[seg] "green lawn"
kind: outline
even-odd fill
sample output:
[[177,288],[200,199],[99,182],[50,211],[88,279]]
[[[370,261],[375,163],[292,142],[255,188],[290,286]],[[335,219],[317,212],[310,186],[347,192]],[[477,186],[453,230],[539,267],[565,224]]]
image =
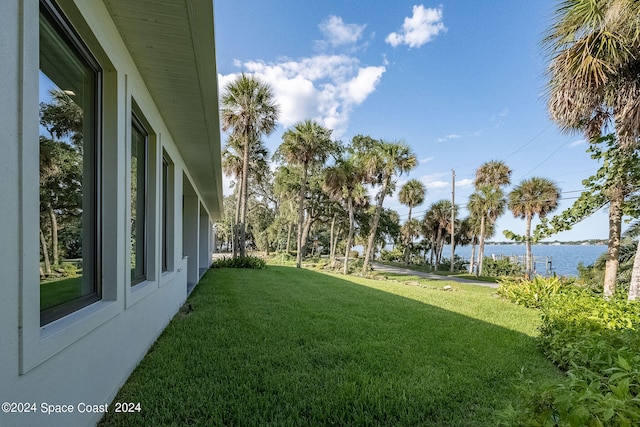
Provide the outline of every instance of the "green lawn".
[[[518,401],[517,386],[527,380],[538,382],[561,375],[538,351],[534,337],[539,320],[537,312],[498,300],[488,288],[439,281],[431,287],[411,286],[396,282],[368,280],[271,265],[267,270],[210,269],[178,315],[173,320],[114,400],[141,403],[140,414],[108,414],[101,425],[234,425],[245,426],[272,425],[377,425],[496,426],[496,412]],[[440,290],[445,283],[454,287],[453,292]]]

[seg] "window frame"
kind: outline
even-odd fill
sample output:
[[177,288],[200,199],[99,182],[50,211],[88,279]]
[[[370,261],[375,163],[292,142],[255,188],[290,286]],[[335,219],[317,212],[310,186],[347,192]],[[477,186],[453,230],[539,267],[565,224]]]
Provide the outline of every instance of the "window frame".
[[[144,198],[142,202],[144,210],[142,217],[143,221],[141,239],[136,234],[136,252],[138,248],[137,242],[142,242],[143,249],[142,262],[142,274],[134,277],[130,262],[134,260],[131,252],[129,267],[131,270],[131,287],[135,286],[148,280],[150,275],[150,248],[153,246],[149,240],[152,235],[149,231],[151,223],[150,195],[149,194],[151,174],[150,173],[151,152],[150,147],[150,133],[140,118],[140,114],[135,111],[137,109],[132,109],[131,116],[131,129],[129,165],[131,172],[133,165],[132,163],[134,138],[133,137],[134,130],[137,130],[144,139],[144,160],[144,172],[142,173],[143,181]],[[132,207],[130,203],[129,210],[130,219],[132,217]],[[140,230],[139,224],[136,224],[136,233]],[[137,189],[141,188],[138,181]],[[129,173],[130,179],[134,179]],[[131,237],[131,228],[130,230],[130,239]],[[140,176],[139,172],[136,177]]]
[[[103,140],[102,136],[103,118],[103,97],[104,76],[103,68],[61,10],[50,0],[40,0],[39,5],[39,26],[41,19],[46,19],[60,37],[65,43],[65,47],[70,52],[81,59],[93,74],[94,97],[93,101],[92,134],[90,138],[91,157],[87,163],[83,162],[83,166],[92,165],[89,188],[91,192],[86,203],[84,192],[85,180],[83,176],[83,223],[85,222],[85,212],[84,205],[88,204],[92,209],[87,213],[90,217],[87,231],[83,224],[82,237],[90,237],[91,244],[83,247],[83,282],[90,280],[92,284],[92,292],[79,297],[40,311],[40,327],[44,326],[84,308],[102,299],[102,179],[103,167],[102,160]],[[90,277],[85,277],[85,265],[90,265]],[[83,143],[90,139],[85,135]],[[39,70],[49,78],[42,70],[39,65]],[[84,255],[88,251],[87,260]]]

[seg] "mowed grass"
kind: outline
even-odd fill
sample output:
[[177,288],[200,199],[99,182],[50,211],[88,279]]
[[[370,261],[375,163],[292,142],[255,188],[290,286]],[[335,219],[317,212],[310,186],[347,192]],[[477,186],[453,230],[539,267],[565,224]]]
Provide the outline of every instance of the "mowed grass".
[[[439,281],[432,287],[341,276],[288,267],[271,266],[265,270],[210,269],[183,308],[154,345],[116,397],[116,402],[141,402],[140,413],[108,414],[100,425],[159,425],[246,426],[273,425],[298,426],[350,425],[375,425],[494,426],[498,410],[518,401],[517,385],[528,379],[537,382],[560,375],[537,349],[534,337],[539,320],[537,312],[497,300],[490,288]],[[440,290],[445,283],[454,286],[454,292]]]

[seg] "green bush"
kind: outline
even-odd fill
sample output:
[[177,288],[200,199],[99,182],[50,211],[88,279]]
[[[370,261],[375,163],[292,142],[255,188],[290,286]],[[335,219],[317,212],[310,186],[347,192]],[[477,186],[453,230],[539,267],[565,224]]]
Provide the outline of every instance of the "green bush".
[[522,267],[518,264],[512,263],[507,259],[495,260],[491,258],[484,258],[483,263],[483,267],[482,274],[488,276],[500,277],[501,276],[520,276],[524,274]]
[[546,278],[537,275],[533,280],[517,279],[510,279],[501,281],[497,291],[498,295],[516,304],[531,308],[541,308],[544,303],[548,301],[553,297],[561,293],[570,293],[581,292],[581,290],[575,286],[575,281],[572,279],[562,278],[554,276]]
[[503,284],[499,289],[501,295],[513,301],[527,306],[540,308],[542,315],[539,340],[542,350],[557,366],[566,371],[566,376],[563,380],[547,383],[541,386],[529,385],[530,406],[519,411],[512,408],[504,412],[506,425],[567,426],[631,426],[640,425],[640,325],[640,305],[622,300],[607,301],[600,296],[554,277],[519,283],[512,282]]
[[398,262],[402,262],[404,260],[404,256],[403,251],[399,248],[395,247],[397,248],[393,248],[391,251],[384,249],[382,249],[380,255],[380,259],[384,261]]
[[238,268],[259,269],[263,269],[267,267],[266,263],[263,259],[253,256],[247,256],[243,257],[230,258],[224,257],[216,260],[212,263],[211,268]]

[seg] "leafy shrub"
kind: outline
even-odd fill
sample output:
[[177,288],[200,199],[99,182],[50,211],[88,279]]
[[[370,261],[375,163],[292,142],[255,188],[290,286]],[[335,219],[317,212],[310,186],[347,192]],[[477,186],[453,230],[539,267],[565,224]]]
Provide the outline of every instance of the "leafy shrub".
[[580,289],[576,287],[573,279],[561,278],[555,276],[546,278],[537,275],[533,280],[515,279],[503,280],[498,287],[497,293],[504,298],[516,304],[531,308],[541,308],[543,304],[555,296],[562,293],[571,293],[580,292]]
[[[504,296],[527,305],[541,308],[542,316],[541,334],[539,340],[543,352],[559,367],[567,371],[564,379],[539,386],[529,385],[530,407],[518,411],[511,408],[503,413],[507,425],[576,426],[629,426],[640,425],[640,326],[640,304],[619,300],[608,301],[597,295],[575,286],[560,285],[560,281],[538,280],[538,283],[507,284],[499,290]],[[538,298],[532,297],[533,291],[537,291]]]
[[[454,271],[458,272],[467,270],[468,264],[466,260],[455,254],[454,259]],[[440,271],[450,271],[450,267],[451,263],[449,258],[443,258],[439,264],[437,270]]]
[[504,276],[521,276],[524,272],[521,266],[515,263],[511,263],[508,259],[495,260],[491,258],[484,258],[483,263],[483,269],[482,274],[484,275],[497,277]]
[[216,260],[212,263],[211,268],[237,268],[260,269],[265,269],[267,265],[263,259],[253,256],[247,256],[243,257],[230,258],[224,257]]
[[403,252],[400,248],[395,247],[391,251],[384,249],[382,249],[380,255],[380,259],[384,261],[398,262],[402,262],[404,260],[404,256]]

